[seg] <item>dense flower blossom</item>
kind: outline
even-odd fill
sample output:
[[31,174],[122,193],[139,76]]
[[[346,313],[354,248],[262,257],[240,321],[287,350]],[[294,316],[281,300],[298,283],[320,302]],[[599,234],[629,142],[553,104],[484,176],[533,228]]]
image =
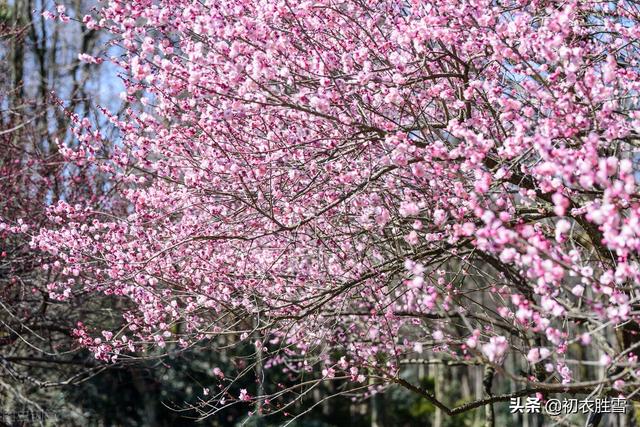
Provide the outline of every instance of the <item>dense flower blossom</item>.
[[[107,159],[97,157],[103,136],[87,123],[77,122],[78,148],[60,147],[69,162],[93,162],[111,175],[117,196],[131,207],[125,212],[107,212],[61,201],[49,211],[59,228],[39,231],[32,245],[59,257],[50,296],[63,300],[71,292],[103,293],[124,300],[121,326],[96,338],[82,326],[75,333],[81,343],[106,360],[150,344],[189,343],[230,331],[248,342],[260,334],[272,366],[284,365],[328,379],[340,376],[362,383],[368,374],[400,383],[398,359],[424,349],[499,365],[513,349],[571,386],[575,374],[564,361],[575,341],[585,346],[614,339],[605,332],[618,325],[626,331],[620,348],[631,345],[636,317],[634,307],[639,280],[640,214],[634,163],[639,136],[638,12],[629,2],[442,0],[401,2],[269,1],[162,1],[113,2],[94,21],[117,36],[127,54],[110,59],[128,73],[123,99],[131,104],[125,118],[112,118],[123,139]],[[253,399],[244,388],[237,399]]]

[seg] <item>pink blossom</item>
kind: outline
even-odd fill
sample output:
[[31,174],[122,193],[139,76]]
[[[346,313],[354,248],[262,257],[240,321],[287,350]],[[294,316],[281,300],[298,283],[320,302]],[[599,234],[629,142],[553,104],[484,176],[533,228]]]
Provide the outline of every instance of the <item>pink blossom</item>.
[[591,335],[588,333],[584,333],[580,335],[580,341],[582,345],[589,345],[591,342]]
[[54,20],[56,19],[56,15],[49,11],[44,11],[43,13],[42,11],[42,16],[47,20]]
[[489,361],[493,363],[500,363],[509,346],[507,339],[503,336],[498,336],[494,337],[491,337],[489,343],[484,344],[482,347],[482,351]]
[[78,59],[83,62],[94,64],[98,64],[102,63],[102,59],[100,58],[96,58],[90,55],[82,53],[78,55]]
[[332,368],[324,368],[322,372],[323,377],[329,378],[330,379],[335,377],[335,370]]
[[404,217],[417,215],[419,212],[419,208],[416,203],[410,202],[403,202],[400,207],[399,211],[402,216]]
[[624,389],[625,385],[625,381],[620,379],[619,379],[615,381],[614,382],[612,386],[612,387],[614,390],[621,391]]
[[547,348],[541,347],[543,348],[534,348],[530,349],[527,355],[527,359],[530,363],[535,364],[542,360],[543,360],[549,357],[551,353],[550,352]]

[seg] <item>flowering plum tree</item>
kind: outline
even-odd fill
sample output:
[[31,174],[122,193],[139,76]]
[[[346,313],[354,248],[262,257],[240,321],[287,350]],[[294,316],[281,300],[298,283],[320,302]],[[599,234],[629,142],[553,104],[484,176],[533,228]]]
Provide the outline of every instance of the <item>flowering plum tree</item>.
[[[0,2],[0,415],[0,424],[17,424],[16,418],[22,417],[22,424],[53,417],[53,407],[65,400],[66,413],[58,415],[57,422],[68,425],[86,424],[85,417],[80,417],[77,404],[63,397],[65,387],[76,386],[108,367],[95,361],[71,333],[77,318],[101,319],[100,324],[110,317],[109,306],[99,306],[105,300],[96,300],[93,295],[76,292],[63,303],[51,300],[47,286],[55,278],[56,270],[45,272],[39,266],[46,262],[60,262],[49,254],[31,250],[30,243],[33,232],[50,225],[45,214],[47,206],[62,199],[75,202],[94,202],[100,199],[102,191],[94,166],[89,164],[79,167],[66,163],[56,148],[55,140],[74,139],[69,124],[69,112],[92,113],[99,98],[98,93],[100,69],[96,66],[81,63],[77,57],[77,49],[94,52],[100,39],[98,32],[88,30],[83,26],[44,21],[40,13],[34,11],[31,1]],[[67,2],[71,16],[90,8],[87,1]],[[64,109],[58,108],[57,97],[65,98]]]
[[[105,330],[80,324],[74,334],[105,362],[155,349],[180,349],[205,339],[222,346],[247,341],[255,347],[254,360],[236,375],[259,370],[256,388],[239,389],[226,366],[216,369],[203,411],[209,414],[228,404],[251,402],[260,414],[291,411],[290,404],[324,382],[340,383],[336,393],[376,393],[393,384],[419,394],[448,415],[486,406],[515,397],[561,393],[635,396],[640,385],[638,325],[640,211],[634,165],[640,119],[638,108],[640,9],[636,1],[452,0],[365,1],[113,0],[96,16],[84,18],[87,25],[110,31],[124,54],[108,58],[123,69],[127,119],[112,118],[121,138],[111,156],[98,156],[104,138],[85,121],[75,128],[81,145],[59,148],[69,162],[95,164],[120,189],[112,195],[129,207],[121,211],[59,201],[49,212],[58,225],[34,235],[33,246],[60,258],[60,265],[44,265],[65,279],[50,283],[51,296],[62,300],[77,292],[113,295],[122,301],[120,328]],[[485,367],[485,394],[457,408],[410,380],[404,373],[412,364],[452,361]],[[269,383],[269,371],[281,370],[297,381],[292,387]],[[508,394],[493,394],[493,381],[515,385]],[[64,10],[48,17],[64,19]]]

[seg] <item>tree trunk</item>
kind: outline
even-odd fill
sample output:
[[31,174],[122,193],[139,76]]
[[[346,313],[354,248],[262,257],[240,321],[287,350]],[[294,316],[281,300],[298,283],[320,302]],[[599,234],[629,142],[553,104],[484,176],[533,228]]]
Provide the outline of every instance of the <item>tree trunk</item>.
[[[487,397],[492,397],[492,388],[495,371],[494,367],[489,365],[485,367],[483,378],[483,383],[484,391]],[[495,417],[494,408],[493,404],[489,404],[485,406],[485,427],[495,427]]]
[[[434,374],[435,395],[437,400],[443,401],[443,397],[445,393],[444,386],[444,368],[441,364],[437,364],[433,366]],[[436,408],[434,420],[433,427],[443,427],[443,417],[444,415],[442,409]]]

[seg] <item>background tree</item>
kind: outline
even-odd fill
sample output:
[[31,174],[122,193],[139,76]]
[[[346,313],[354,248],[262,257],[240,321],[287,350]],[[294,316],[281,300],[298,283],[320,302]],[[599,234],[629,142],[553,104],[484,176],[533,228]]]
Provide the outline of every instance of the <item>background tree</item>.
[[[62,303],[49,298],[48,282],[56,277],[55,273],[41,267],[48,262],[56,262],[50,256],[32,250],[30,242],[32,231],[50,225],[45,213],[48,206],[61,200],[70,202],[87,201],[96,202],[104,192],[90,167],[69,167],[57,150],[57,142],[72,139],[71,114],[96,117],[96,106],[101,103],[110,106],[108,97],[100,96],[98,88],[107,88],[110,84],[98,84],[100,67],[78,61],[78,50],[96,51],[99,34],[77,22],[64,23],[48,22],[41,16],[43,6],[30,1],[0,2],[0,195],[0,371],[0,422],[15,425],[34,425],[47,422],[82,426],[87,416],[82,406],[66,400],[65,387],[81,383],[104,369],[75,342],[72,332],[79,318],[98,317],[108,321],[109,306],[94,304],[89,295],[76,295]],[[71,17],[89,9],[89,2],[68,2]]]

